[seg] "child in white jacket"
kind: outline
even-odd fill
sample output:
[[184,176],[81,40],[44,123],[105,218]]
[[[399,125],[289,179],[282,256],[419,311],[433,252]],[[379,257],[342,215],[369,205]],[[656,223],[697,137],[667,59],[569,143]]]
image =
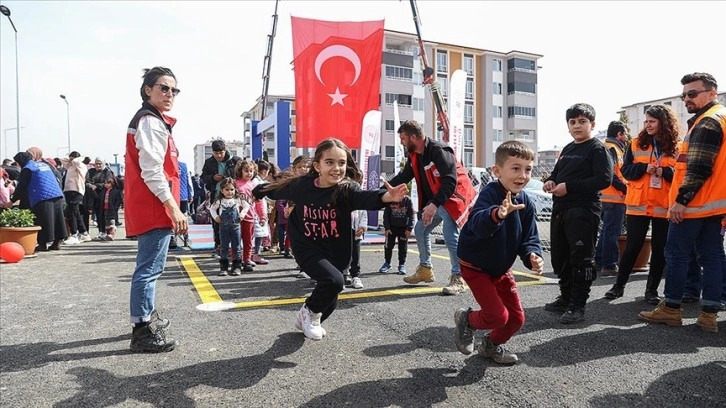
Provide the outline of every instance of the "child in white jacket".
[[346,285],[349,285],[356,289],[362,289],[363,285],[359,276],[360,274],[360,254],[361,242],[367,229],[368,218],[367,215],[367,210],[356,210],[351,213],[351,222],[353,237],[352,257],[350,266],[344,276]]

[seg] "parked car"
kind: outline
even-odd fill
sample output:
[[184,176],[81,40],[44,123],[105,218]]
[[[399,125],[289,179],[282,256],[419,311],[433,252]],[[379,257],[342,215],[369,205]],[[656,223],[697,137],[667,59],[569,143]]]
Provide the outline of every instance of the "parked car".
[[532,178],[525,186],[523,190],[528,196],[529,199],[534,203],[537,221],[548,221],[551,219],[553,203],[552,194],[543,191],[542,188],[544,183],[537,179]]

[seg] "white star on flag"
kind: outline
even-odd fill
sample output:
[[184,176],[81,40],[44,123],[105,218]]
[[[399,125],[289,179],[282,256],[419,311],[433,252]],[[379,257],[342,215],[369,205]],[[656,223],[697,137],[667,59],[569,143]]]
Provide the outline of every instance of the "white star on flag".
[[341,105],[341,106],[345,106],[343,102],[343,99],[349,95],[347,94],[341,94],[339,88],[340,87],[336,87],[336,90],[334,94],[326,94],[331,97],[331,106],[335,105],[337,103]]

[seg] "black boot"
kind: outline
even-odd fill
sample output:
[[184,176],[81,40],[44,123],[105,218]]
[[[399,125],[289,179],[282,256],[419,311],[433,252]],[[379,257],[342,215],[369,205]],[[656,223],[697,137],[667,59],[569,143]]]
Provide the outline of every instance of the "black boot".
[[228,275],[229,261],[228,259],[220,259],[220,269],[219,276],[226,276]]
[[134,328],[132,333],[132,337],[130,347],[130,351],[138,353],[154,353],[171,351],[179,344],[176,340],[166,337],[163,330],[154,330],[148,323]]
[[610,290],[605,293],[604,298],[612,300],[622,297],[624,294],[624,286],[619,285],[615,284]]

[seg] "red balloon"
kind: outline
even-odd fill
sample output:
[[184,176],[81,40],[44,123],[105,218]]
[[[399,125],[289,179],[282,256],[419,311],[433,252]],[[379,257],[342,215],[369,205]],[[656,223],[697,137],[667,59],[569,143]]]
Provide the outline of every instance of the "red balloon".
[[25,250],[19,243],[15,242],[7,242],[0,244],[0,258],[9,263],[15,263],[23,259],[25,255]]

